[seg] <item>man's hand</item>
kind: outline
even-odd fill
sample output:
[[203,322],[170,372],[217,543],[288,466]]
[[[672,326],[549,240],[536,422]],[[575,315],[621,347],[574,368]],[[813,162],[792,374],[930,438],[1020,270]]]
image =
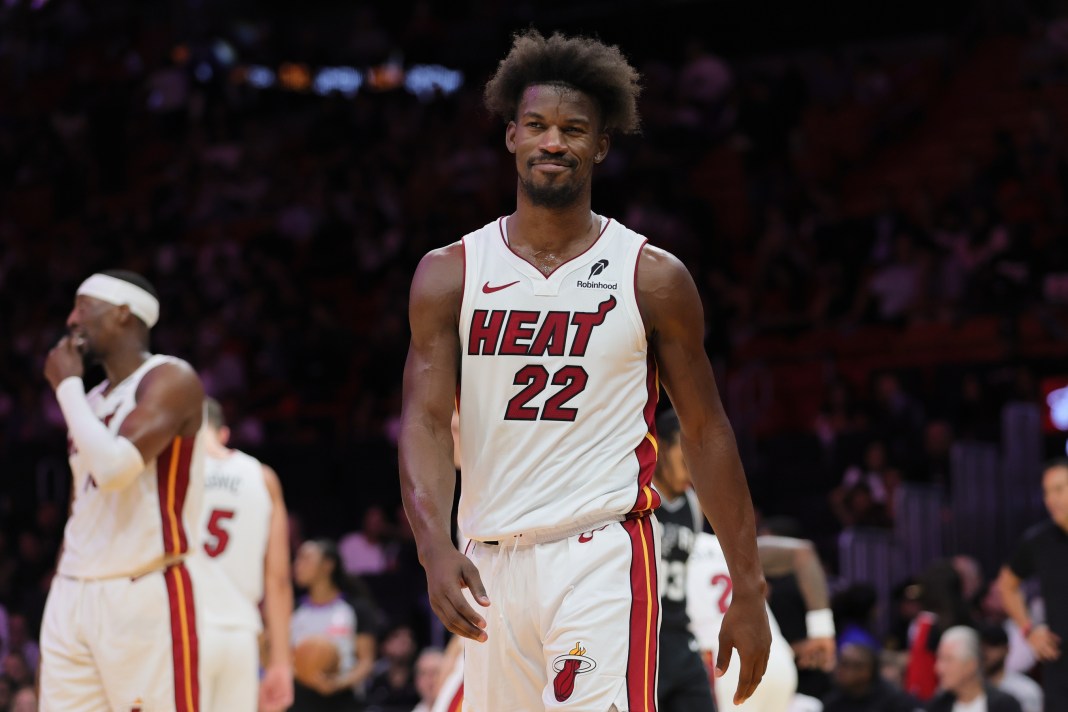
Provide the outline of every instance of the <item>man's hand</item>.
[[1034,626],[1027,637],[1027,641],[1038,659],[1045,662],[1057,660],[1060,656],[1060,637],[1054,633],[1046,625],[1043,624]]
[[76,347],[73,340],[70,336],[65,336],[52,348],[47,357],[44,370],[44,374],[54,390],[65,379],[72,376],[81,377],[84,373],[83,357]]
[[830,673],[834,669],[836,662],[836,646],[835,639],[831,637],[823,637],[819,638],[810,638],[798,641],[791,645],[794,651],[798,668],[803,669],[815,669]]
[[770,652],[771,634],[763,596],[756,594],[741,597],[736,592],[730,606],[724,616],[719,636],[719,652],[716,665],[716,677],[722,676],[728,668],[733,650],[738,649],[740,669],[737,689],[733,701],[736,706],[749,698],[758,686],[766,670]]
[[481,642],[487,639],[485,619],[471,607],[461,590],[468,587],[476,601],[483,607],[488,607],[490,602],[478,571],[468,557],[448,545],[438,550],[426,558],[424,565],[427,575],[429,596],[432,609],[449,631],[461,636]]
[[286,664],[275,664],[268,666],[260,683],[258,708],[259,712],[283,712],[291,706],[293,701],[293,676],[291,667]]

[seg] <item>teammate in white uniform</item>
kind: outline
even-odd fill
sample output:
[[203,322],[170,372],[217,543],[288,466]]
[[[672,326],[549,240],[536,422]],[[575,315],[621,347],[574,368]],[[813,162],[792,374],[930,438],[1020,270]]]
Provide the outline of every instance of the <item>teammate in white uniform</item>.
[[[191,579],[183,561],[196,542],[203,482],[201,432],[203,390],[197,374],[180,359],[148,353],[149,331],[158,319],[159,303],[152,286],[137,274],[116,271],[91,275],[78,289],[74,307],[67,321],[68,333],[48,355],[44,373],[54,388],[68,428],[73,498],[61,556],[45,608],[41,636],[40,709],[46,712],[122,710],[172,710],[188,712],[199,710],[197,622],[198,610]],[[107,379],[86,396],[82,380],[84,356],[102,364]]]
[[[226,447],[230,435],[220,403],[208,397],[205,402],[206,455],[203,515],[201,521],[202,545],[190,563],[203,598],[201,681],[206,712],[279,711],[287,709],[294,699],[290,658],[289,631],[293,600],[290,572],[286,509],[278,476],[273,469],[247,454]],[[267,628],[268,661],[262,682],[258,685],[259,650],[258,635],[263,628],[261,617]],[[258,606],[263,602],[263,617]]]
[[[402,493],[427,574],[431,606],[450,630],[465,637],[465,711],[655,710],[659,619],[658,540],[651,515],[659,500],[650,486],[656,459],[655,412],[661,378],[682,420],[682,440],[703,509],[722,529],[735,583],[735,603],[723,624],[723,634],[740,653],[743,669],[738,701],[748,698],[764,673],[770,643],[751,501],[730,425],[723,411],[703,343],[704,327],[700,298],[686,266],[633,232],[591,211],[592,168],[607,156],[611,132],[637,130],[638,75],[616,48],[586,38],[544,37],[532,30],[518,37],[486,88],[487,106],[508,122],[504,139],[518,169],[517,210],[423,259],[413,280],[410,304],[412,340],[406,366],[400,445]],[[449,529],[454,487],[450,418],[458,396],[463,457],[459,526],[472,541],[465,555],[454,548]],[[467,586],[486,615],[477,614],[461,593]],[[725,670],[731,654],[727,649],[718,663]]]
[[[761,536],[757,540],[765,575],[780,576],[791,573],[797,577],[806,605],[807,636],[797,654],[782,634],[769,608],[768,612],[772,633],[772,648],[764,681],[752,697],[736,708],[730,705],[738,675],[737,666],[732,664],[723,676],[715,681],[714,691],[720,709],[738,709],[753,712],[783,712],[820,706],[814,698],[796,694],[798,665],[828,669],[835,665],[835,633],[825,574],[809,541],[787,537]],[[691,621],[691,629],[706,660],[714,658],[719,648],[719,634],[724,613],[731,605],[732,583],[718,538],[703,532],[697,535],[690,557],[687,578],[687,608]]]

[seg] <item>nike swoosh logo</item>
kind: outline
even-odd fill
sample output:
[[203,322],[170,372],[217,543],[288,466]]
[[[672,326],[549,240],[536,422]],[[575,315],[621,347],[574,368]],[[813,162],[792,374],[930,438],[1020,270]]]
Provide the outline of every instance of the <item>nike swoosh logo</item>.
[[519,280],[510,283],[498,286],[493,286],[491,287],[488,281],[483,285],[482,290],[484,294],[490,294],[507,288],[519,283]]

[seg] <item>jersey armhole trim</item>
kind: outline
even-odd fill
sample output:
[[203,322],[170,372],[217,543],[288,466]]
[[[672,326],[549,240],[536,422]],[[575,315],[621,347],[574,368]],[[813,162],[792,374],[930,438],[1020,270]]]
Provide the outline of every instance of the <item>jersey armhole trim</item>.
[[642,314],[639,300],[638,279],[638,272],[640,263],[645,247],[648,243],[648,239],[642,237],[637,247],[634,262],[634,273],[631,288],[633,298],[629,300],[629,304],[633,305],[630,310],[633,321],[641,343],[648,347],[648,330]]

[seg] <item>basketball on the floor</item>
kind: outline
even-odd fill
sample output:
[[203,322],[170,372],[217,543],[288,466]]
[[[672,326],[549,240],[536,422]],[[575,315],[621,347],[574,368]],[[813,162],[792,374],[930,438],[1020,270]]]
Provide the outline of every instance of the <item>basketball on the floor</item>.
[[321,674],[333,675],[338,672],[340,660],[338,649],[331,639],[323,635],[315,635],[304,639],[294,648],[294,678],[303,684],[307,685]]

